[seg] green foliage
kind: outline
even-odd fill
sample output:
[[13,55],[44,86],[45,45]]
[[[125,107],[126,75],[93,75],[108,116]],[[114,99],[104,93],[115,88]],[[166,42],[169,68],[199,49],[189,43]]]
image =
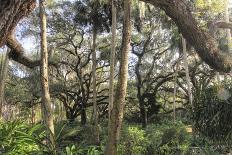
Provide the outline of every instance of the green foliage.
[[122,132],[121,144],[120,142],[118,153],[119,151],[119,154],[128,154],[128,155],[132,154],[141,155],[145,154],[146,150],[146,147],[148,143],[148,141],[145,134],[145,131],[140,128],[136,126],[125,126]]
[[45,132],[41,131],[42,127],[41,125],[36,125],[32,127],[20,121],[15,121],[11,122],[0,122],[0,154],[14,155],[31,154],[37,152],[38,155],[40,151],[41,150],[40,145],[42,145],[42,140],[45,136]]
[[105,30],[107,30],[107,32],[111,32],[110,31],[109,25],[111,24],[111,15],[108,9],[107,3],[105,3],[101,0],[101,1],[96,0],[92,1],[88,1],[84,0],[85,1],[77,1],[75,4],[76,15],[74,20],[79,24],[83,26],[95,26],[95,27],[98,31],[102,32]]
[[196,0],[196,3],[195,1],[197,8],[202,9],[206,9],[212,12],[213,13],[219,13],[224,11],[225,5],[225,1],[223,0],[210,0],[210,2],[207,0]]
[[[84,126],[80,126],[80,124],[76,122],[71,123],[59,122],[56,126],[55,130],[59,138],[56,138],[57,146],[57,147],[62,149],[63,150],[58,152],[65,155],[98,155],[103,154],[103,147],[99,146],[96,146],[92,144],[93,134],[92,126],[88,125]],[[72,145],[69,144],[71,143]]]
[[148,152],[151,154],[174,154],[180,152],[184,152],[184,153],[188,151],[190,146],[191,146],[191,135],[186,131],[186,127],[183,123],[179,121],[175,123],[174,123],[170,121],[166,121],[159,125],[154,125],[148,126],[147,130],[146,128],[146,133],[148,133],[147,137],[149,140]]
[[[128,124],[123,126],[121,137],[118,149],[118,155],[129,155],[172,154],[178,154],[182,153],[187,154],[192,154],[192,147],[197,147],[201,154],[215,154],[207,142],[199,137],[193,138],[191,134],[186,132],[186,125],[179,121],[175,123],[168,121],[164,121],[160,124],[151,124],[145,129],[141,128],[140,126]],[[0,152],[11,155],[32,154],[44,155],[49,154],[55,154],[49,144],[45,144],[46,137],[45,128],[41,125],[30,126],[20,121],[16,121],[12,122],[0,123]],[[57,134],[56,139],[58,151],[58,154],[65,155],[102,155],[107,137],[107,127],[102,131],[100,137],[102,142],[100,146],[91,145],[92,133],[93,131],[88,129],[86,126],[81,127],[77,124],[64,124],[62,123],[56,126],[56,132]],[[75,139],[70,138],[75,136]]]
[[65,149],[66,152],[63,152],[63,154],[68,155],[102,155],[103,153],[104,152],[100,150],[99,152],[99,147],[95,146],[91,146],[79,147],[78,148],[74,145],[70,146],[72,147],[67,146]]
[[[156,155],[163,154],[178,154],[182,153],[186,154],[193,153],[192,147],[197,147],[197,150],[201,151],[203,155],[205,150],[209,151],[212,149],[208,148],[204,148],[206,142],[199,138],[193,138],[191,133],[186,132],[186,125],[179,121],[175,123],[166,120],[159,124],[153,124],[149,125],[145,130],[140,127],[133,125],[125,125],[123,128],[119,146],[118,153],[121,155],[143,155],[158,154]],[[203,150],[199,149],[203,147]]]
[[195,126],[198,131],[205,136],[211,139],[216,141],[231,142],[232,136],[232,110],[231,112],[232,108],[231,102],[232,104],[232,98],[231,96],[232,92],[231,83],[226,83],[221,85],[215,86],[211,86],[205,89],[205,91],[201,91],[201,93],[195,93],[199,95],[195,98],[195,107],[193,115],[193,121],[195,122]]
[[[52,146],[50,141],[49,140],[46,136],[48,131],[46,129],[42,124],[38,124],[33,126],[29,125],[24,122],[20,121],[16,120],[18,121],[6,122],[0,122],[0,154],[3,153],[3,154],[12,155],[28,155],[32,154],[41,155],[51,155],[55,154],[55,146]],[[63,128],[59,129],[61,130],[57,130],[57,136],[55,137],[56,141],[61,135]]]

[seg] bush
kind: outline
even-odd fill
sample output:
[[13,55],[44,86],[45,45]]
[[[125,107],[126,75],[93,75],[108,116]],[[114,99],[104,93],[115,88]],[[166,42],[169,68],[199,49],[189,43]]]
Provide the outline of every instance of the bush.
[[165,121],[161,124],[153,125],[149,125],[146,130],[147,135],[147,139],[149,139],[149,144],[147,150],[147,154],[175,154],[179,152],[186,153],[191,145],[191,135],[186,131],[186,127],[182,122],[178,121],[174,123],[170,121]]
[[146,129],[145,130],[138,126],[134,125],[124,125],[122,131],[118,152],[119,155],[148,155],[157,154],[155,155],[164,154],[178,154],[182,153],[186,154],[191,151],[189,147],[201,145],[202,141],[197,141],[193,139],[191,134],[186,132],[186,125],[179,121],[175,123],[166,120],[159,124],[154,124],[148,125]]
[[133,155],[134,154],[139,155],[143,155],[146,153],[146,149],[148,142],[147,138],[146,137],[145,131],[140,128],[137,126],[125,126],[122,131],[121,139],[120,142],[118,151],[120,155],[121,154]]
[[62,155],[102,155],[103,153],[103,152],[100,147],[96,146],[89,146],[81,147],[77,147],[74,145],[70,146],[72,147],[67,146],[65,149],[65,152],[62,153]]
[[193,118],[192,118],[195,123],[195,127],[200,133],[201,134],[206,137],[217,142],[219,141],[226,142],[231,142],[232,136],[232,98],[231,96],[232,92],[231,83],[226,83],[226,84],[215,86],[211,86],[207,88],[203,91],[196,97],[195,96],[194,109]]
[[0,154],[14,155],[29,154],[37,152],[37,154],[39,153],[41,149],[39,143],[41,143],[41,139],[43,139],[45,135],[44,132],[40,132],[42,127],[41,125],[36,125],[32,127],[20,121],[14,121],[12,122],[3,122],[5,123],[0,122]]

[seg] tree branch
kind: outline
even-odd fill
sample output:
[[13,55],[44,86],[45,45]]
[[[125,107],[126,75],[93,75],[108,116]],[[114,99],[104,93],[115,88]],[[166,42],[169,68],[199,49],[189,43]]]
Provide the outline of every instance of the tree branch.
[[232,68],[232,56],[228,54],[225,54],[218,49],[217,44],[214,38],[207,32],[199,27],[197,21],[194,19],[190,10],[183,0],[139,0],[144,2],[149,3],[165,11],[165,12],[176,24],[180,32],[189,43],[194,47],[196,51],[203,61],[213,68],[218,71],[226,72],[230,72]]
[[15,61],[20,63],[30,68],[33,68],[40,65],[40,61],[38,60],[34,61],[24,56],[24,51],[25,51],[21,44],[18,42],[14,35],[15,34],[12,34],[8,36],[7,41],[7,45],[11,50],[10,54],[9,52],[9,57]]

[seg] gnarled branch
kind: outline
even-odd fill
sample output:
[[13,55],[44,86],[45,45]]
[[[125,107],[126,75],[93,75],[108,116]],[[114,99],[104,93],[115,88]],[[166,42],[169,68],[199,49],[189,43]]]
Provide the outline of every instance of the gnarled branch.
[[10,54],[9,52],[9,57],[13,59],[13,60],[18,62],[30,68],[33,68],[40,65],[40,60],[38,60],[34,61],[24,56],[24,51],[25,51],[21,44],[19,43],[13,34],[12,34],[8,36],[7,41],[7,45],[11,50]]
[[206,31],[200,28],[197,23],[190,10],[183,0],[140,0],[149,3],[165,11],[165,12],[176,24],[179,30],[187,41],[194,47],[196,51],[203,61],[213,68],[218,71],[226,72],[230,72],[232,68],[232,56],[228,54],[226,54],[222,52],[218,49],[217,44],[214,38]]

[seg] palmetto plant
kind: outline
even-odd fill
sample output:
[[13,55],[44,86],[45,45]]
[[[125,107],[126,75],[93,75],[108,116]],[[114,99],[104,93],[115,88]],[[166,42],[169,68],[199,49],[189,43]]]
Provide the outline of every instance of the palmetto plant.
[[53,154],[55,147],[50,145],[50,143],[46,137],[46,132],[45,127],[41,124],[39,124],[32,126],[29,125],[24,122],[20,121],[15,121],[11,122],[0,122],[0,154],[15,155],[19,155],[36,154],[40,155]]
[[44,132],[40,129],[42,129],[42,125],[36,125],[32,127],[20,121],[14,121],[12,122],[3,122],[5,123],[0,122],[0,154],[7,154],[11,155],[20,154],[29,154],[33,152],[41,150],[40,149],[39,144],[44,137]]

